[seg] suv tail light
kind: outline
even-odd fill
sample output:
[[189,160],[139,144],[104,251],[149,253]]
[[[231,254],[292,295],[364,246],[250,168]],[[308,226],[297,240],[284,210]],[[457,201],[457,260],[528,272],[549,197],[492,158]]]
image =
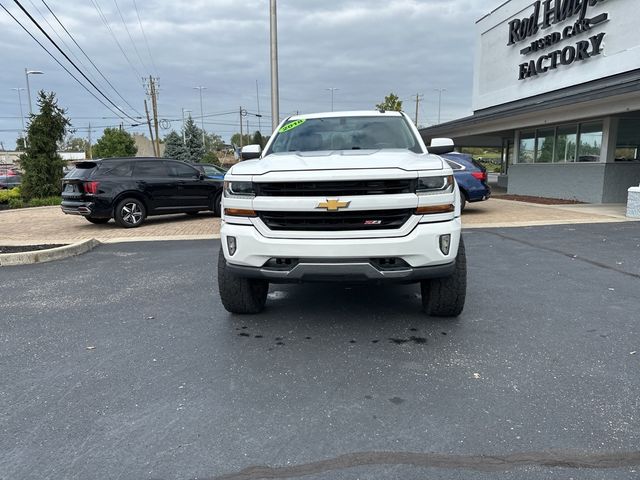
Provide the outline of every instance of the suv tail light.
[[99,184],[100,183],[96,181],[92,181],[90,182],[85,182],[84,185],[84,191],[87,195],[88,194],[94,195],[98,193]]
[[475,172],[471,172],[473,177],[481,181],[486,182],[488,177],[487,172],[483,171],[473,171]]

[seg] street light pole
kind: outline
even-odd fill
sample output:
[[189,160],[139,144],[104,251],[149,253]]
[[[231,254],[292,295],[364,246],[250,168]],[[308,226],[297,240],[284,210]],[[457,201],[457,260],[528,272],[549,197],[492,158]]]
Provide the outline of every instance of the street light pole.
[[21,120],[22,124],[22,129],[24,133],[24,129],[25,131],[24,117],[21,99],[21,91],[25,90],[24,88],[20,87],[18,88],[12,88],[12,90],[17,91],[19,99],[20,113]]
[[204,149],[205,141],[204,118],[203,110],[203,106],[202,91],[207,89],[206,87],[202,86],[198,86],[193,88],[199,90],[200,94],[201,119],[202,139],[203,145]]
[[25,73],[27,89],[28,98],[29,106],[29,111],[30,115],[33,115],[32,104],[30,90],[29,79],[29,75],[42,74],[44,73],[41,71],[33,70],[29,70],[25,67]]
[[271,103],[272,129],[274,133],[279,123],[279,96],[278,73],[278,62],[277,39],[277,13],[276,0],[270,0],[270,48],[271,70]]
[[185,112],[187,112],[191,113],[191,110],[186,110],[183,106],[182,111],[182,130],[183,144],[187,143],[186,142],[185,129]]
[[442,123],[441,122],[441,111],[442,93],[448,90],[446,89],[434,89],[434,91],[438,91],[439,93],[438,115],[438,124]]
[[334,92],[340,90],[339,88],[331,87],[329,88],[326,89],[326,90],[331,92],[331,110],[333,113],[334,109]]

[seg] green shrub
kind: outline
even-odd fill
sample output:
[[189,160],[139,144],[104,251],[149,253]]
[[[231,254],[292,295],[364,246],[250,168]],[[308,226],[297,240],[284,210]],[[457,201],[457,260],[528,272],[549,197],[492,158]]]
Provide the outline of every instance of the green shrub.
[[20,197],[20,190],[18,187],[8,190],[0,190],[0,203],[8,203],[12,199],[19,199]]
[[61,197],[55,196],[48,197],[42,198],[33,198],[28,201],[26,201],[19,196],[13,196],[7,200],[8,205],[10,209],[26,208],[31,207],[51,206],[55,206],[60,205],[61,201]]
[[8,202],[9,208],[12,209],[22,208],[26,205],[24,205],[24,201],[20,198],[10,198]]
[[56,206],[60,205],[61,201],[61,197],[57,196],[49,196],[51,197],[39,198],[33,198],[27,202],[26,206],[29,207],[52,206]]

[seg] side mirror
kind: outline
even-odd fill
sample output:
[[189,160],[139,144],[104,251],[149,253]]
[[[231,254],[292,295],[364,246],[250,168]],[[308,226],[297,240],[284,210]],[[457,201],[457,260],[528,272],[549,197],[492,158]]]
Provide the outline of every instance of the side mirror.
[[257,144],[252,145],[248,145],[243,147],[240,155],[242,160],[246,160],[258,158],[260,157],[262,150],[261,146]]
[[198,175],[198,179],[201,180],[205,180],[206,177],[204,173],[199,173]]
[[430,145],[427,149],[429,153],[439,155],[453,152],[455,150],[455,146],[453,140],[449,138],[433,138]]

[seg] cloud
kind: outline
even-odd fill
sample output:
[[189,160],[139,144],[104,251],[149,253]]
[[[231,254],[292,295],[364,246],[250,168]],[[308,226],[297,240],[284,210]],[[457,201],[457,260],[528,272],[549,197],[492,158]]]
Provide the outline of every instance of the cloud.
[[[330,87],[338,88],[334,95],[335,109],[370,109],[392,90],[402,98],[407,112],[415,112],[411,97],[418,93],[426,95],[420,111],[421,122],[435,123],[437,116],[437,88],[447,88],[443,98],[442,119],[447,120],[470,114],[476,20],[490,9],[483,0],[324,0],[278,0],[281,114],[330,110]],[[139,55],[134,49],[112,0],[92,0],[83,3],[64,0],[45,0],[108,79],[139,113],[143,113],[144,90],[141,75],[157,74],[160,78],[159,116],[173,120],[170,127],[180,129],[181,107],[199,114],[200,106],[196,85],[204,85],[204,114],[235,112],[242,106],[255,113],[260,102],[262,131],[269,131],[269,0],[200,0],[192,1],[136,0],[152,55],[150,60],[132,0],[117,0]],[[37,89],[56,90],[60,104],[65,107],[82,136],[89,122],[98,126],[120,123],[116,116],[85,92],[2,11],[0,11],[1,45],[4,63],[0,75],[0,138],[8,148],[14,144],[20,124],[17,94],[11,87],[25,87],[24,67],[45,70],[45,75],[32,78],[32,96]],[[71,57],[115,103],[131,111],[100,76],[48,13],[41,0],[22,2],[46,30],[52,30],[34,8],[35,4],[77,57]],[[237,130],[238,115],[230,114],[207,118],[206,128],[228,137]],[[99,4],[112,30],[133,66],[128,63],[92,2]],[[36,28],[13,6],[5,5],[34,33]],[[258,128],[258,118],[249,116],[250,130]],[[22,109],[29,111],[25,95]],[[64,48],[58,36],[50,35]],[[145,132],[144,127],[131,130]]]

